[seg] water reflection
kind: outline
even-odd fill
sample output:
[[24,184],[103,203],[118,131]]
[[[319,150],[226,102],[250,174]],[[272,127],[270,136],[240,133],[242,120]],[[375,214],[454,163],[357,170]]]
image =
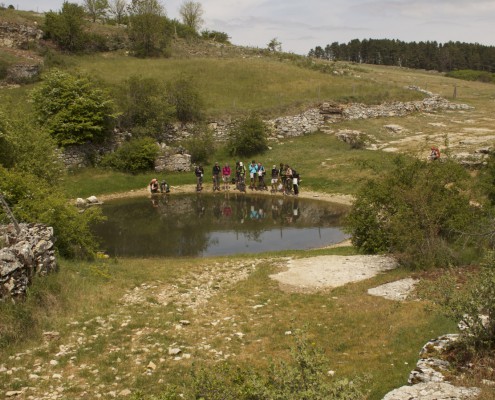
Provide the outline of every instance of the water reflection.
[[147,198],[117,200],[104,205],[102,210],[109,220],[96,227],[96,232],[102,239],[104,250],[113,256],[201,256],[288,249],[304,249],[318,247],[341,241],[348,237],[339,229],[341,216],[346,212],[344,207],[333,204],[290,197],[268,196],[250,196],[226,193],[214,195],[197,194],[193,195],[160,195],[151,199]]

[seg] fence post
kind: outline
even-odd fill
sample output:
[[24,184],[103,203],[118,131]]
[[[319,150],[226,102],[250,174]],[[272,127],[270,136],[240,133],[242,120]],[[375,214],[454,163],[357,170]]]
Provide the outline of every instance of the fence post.
[[6,213],[12,222],[16,230],[17,234],[20,234],[21,230],[19,225],[16,219],[10,209],[2,194],[0,192],[0,202]]

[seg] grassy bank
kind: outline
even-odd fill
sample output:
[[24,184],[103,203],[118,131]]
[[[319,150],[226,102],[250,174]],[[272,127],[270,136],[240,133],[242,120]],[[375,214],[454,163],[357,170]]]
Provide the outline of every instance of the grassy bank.
[[[139,259],[101,260],[89,263],[62,262],[61,273],[36,282],[26,303],[14,307],[1,303],[2,328],[9,325],[8,316],[13,313],[20,324],[28,315],[36,316],[36,321],[30,321],[30,330],[25,332],[31,342],[2,334],[0,365],[14,370],[11,375],[0,374],[0,387],[4,390],[18,390],[29,385],[37,365],[47,365],[41,375],[62,376],[61,383],[66,395],[88,400],[101,393],[106,399],[110,392],[128,389],[145,397],[161,393],[167,384],[186,386],[191,382],[191,370],[205,363],[225,361],[238,365],[249,365],[261,371],[272,360],[287,359],[294,339],[288,332],[303,328],[312,344],[323,350],[329,366],[339,378],[369,375],[369,399],[379,399],[389,390],[404,383],[417,358],[418,351],[427,339],[451,330],[455,327],[434,313],[426,313],[422,302],[398,303],[367,295],[366,289],[405,276],[408,272],[398,270],[361,282],[323,293],[309,294],[282,291],[268,276],[278,269],[279,258],[239,257],[200,259]],[[51,381],[40,379],[28,394],[50,393]],[[278,254],[286,256],[349,253],[348,249]],[[41,345],[41,331],[58,331],[60,337]],[[182,352],[179,357],[169,354],[169,348],[180,348]],[[251,272],[248,276],[242,275],[242,271]],[[149,369],[150,361],[156,367]]]
[[[251,158],[262,162],[269,171],[274,163],[278,166],[280,162],[288,163],[300,173],[302,178],[301,190],[312,190],[327,193],[355,194],[361,184],[365,182],[367,178],[373,177],[390,168],[395,155],[366,150],[354,150],[348,145],[338,140],[332,135],[317,133],[272,145],[272,149],[263,154],[256,154]],[[171,186],[196,183],[193,171],[185,173],[175,173],[157,174],[153,172],[142,174],[133,175],[98,169],[88,169],[70,173],[65,179],[64,189],[71,198],[130,191],[144,188],[152,178],[165,179]],[[219,142],[219,147],[214,155],[209,158],[212,165],[216,160],[222,165],[227,162],[235,166],[235,159],[229,157]],[[210,190],[211,166],[205,166],[205,186]],[[244,159],[245,165],[249,163],[251,159]]]

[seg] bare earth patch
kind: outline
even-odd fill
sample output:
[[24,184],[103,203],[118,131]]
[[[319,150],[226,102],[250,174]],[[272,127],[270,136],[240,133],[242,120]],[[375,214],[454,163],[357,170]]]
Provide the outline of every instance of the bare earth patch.
[[322,290],[329,289],[344,285],[348,283],[368,279],[382,272],[396,268],[396,261],[391,257],[371,255],[373,256],[339,256],[331,255],[329,256],[321,256],[289,260],[286,265],[287,269],[276,274],[271,275],[270,277],[280,282],[282,288],[289,291],[314,292]]

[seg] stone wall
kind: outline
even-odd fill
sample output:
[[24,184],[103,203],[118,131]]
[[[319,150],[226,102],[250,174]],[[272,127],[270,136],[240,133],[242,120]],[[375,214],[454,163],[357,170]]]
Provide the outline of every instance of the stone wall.
[[18,235],[13,225],[0,226],[0,242],[6,247],[0,248],[0,301],[9,298],[15,299],[24,296],[27,288],[35,275],[44,275],[57,270],[54,245],[53,228],[38,224],[20,224],[21,231]]
[[59,157],[67,168],[80,168],[90,166],[100,161],[103,156],[116,150],[123,143],[129,135],[128,133],[114,130],[113,134],[105,142],[96,144],[94,143],[90,143],[79,145],[68,146],[59,152]]
[[[428,96],[424,99],[419,101],[386,103],[370,106],[362,104],[356,104],[342,105],[325,102],[300,114],[280,117],[265,121],[268,127],[270,140],[278,140],[310,134],[323,128],[328,124],[346,120],[367,119],[385,117],[400,117],[416,112],[432,112],[436,110],[464,110],[472,108],[464,104],[452,103],[441,97],[415,87],[409,87],[409,89],[420,91]],[[109,143],[97,146],[93,145],[75,146],[66,148],[62,157],[67,167],[82,167],[98,161],[104,154],[114,151],[125,139],[126,134],[115,132],[114,138]],[[172,152],[167,146],[161,146],[165,149],[155,163],[156,172],[169,171],[191,171],[190,156],[181,151]],[[192,136],[195,128],[194,124],[182,124],[178,123],[169,126],[166,132],[162,133],[162,140],[170,143],[179,142]],[[211,121],[208,126],[212,130],[215,140],[222,142],[227,140],[235,121],[229,120]]]

